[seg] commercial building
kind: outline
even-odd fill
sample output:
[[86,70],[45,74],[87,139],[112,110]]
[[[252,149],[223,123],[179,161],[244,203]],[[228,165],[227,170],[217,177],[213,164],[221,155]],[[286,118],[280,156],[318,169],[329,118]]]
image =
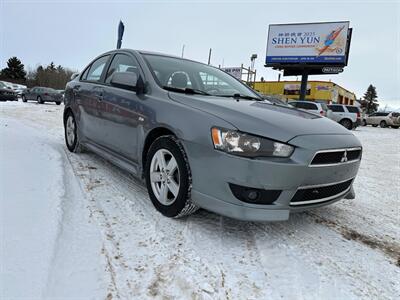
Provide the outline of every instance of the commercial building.
[[[308,81],[306,96],[306,100],[311,101],[324,102],[328,104],[336,103],[339,104],[354,105],[356,100],[356,95],[352,92],[331,81]],[[254,89],[263,94],[268,95],[274,95],[286,100],[298,100],[300,92],[301,81],[257,81],[252,84]]]

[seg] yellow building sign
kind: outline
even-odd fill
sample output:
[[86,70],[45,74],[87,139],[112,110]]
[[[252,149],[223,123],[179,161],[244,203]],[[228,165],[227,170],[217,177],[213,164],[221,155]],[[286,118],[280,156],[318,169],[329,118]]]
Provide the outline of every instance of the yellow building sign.
[[[337,103],[339,104],[354,105],[356,98],[355,94],[332,82],[328,81],[308,81],[306,95],[306,101],[323,101],[328,104]],[[262,82],[254,82],[254,89],[265,95],[272,95],[277,96],[282,99],[291,100],[298,100],[300,91],[300,81],[264,81]]]

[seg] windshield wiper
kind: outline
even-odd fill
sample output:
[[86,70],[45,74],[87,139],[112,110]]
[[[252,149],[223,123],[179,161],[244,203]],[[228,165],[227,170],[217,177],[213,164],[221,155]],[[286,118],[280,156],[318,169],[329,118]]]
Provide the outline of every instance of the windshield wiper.
[[238,93],[234,93],[236,94],[228,95],[215,95],[213,96],[221,97],[232,98],[239,99],[254,100],[259,101],[263,101],[263,99],[256,97],[246,95],[242,95]]
[[210,94],[204,91],[198,89],[188,88],[179,88],[168,86],[163,86],[163,89],[171,91],[184,93],[189,94],[196,94],[209,96]]

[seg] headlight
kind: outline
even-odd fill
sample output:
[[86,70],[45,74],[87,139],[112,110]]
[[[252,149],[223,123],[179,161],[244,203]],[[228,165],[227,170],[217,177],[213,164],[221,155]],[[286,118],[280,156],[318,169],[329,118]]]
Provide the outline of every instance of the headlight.
[[294,147],[283,143],[278,142],[265,138],[263,138],[240,132],[233,130],[218,128],[212,128],[211,132],[212,134],[212,139],[215,149],[221,150],[225,152],[248,157],[274,156],[275,157],[288,157],[294,152]]

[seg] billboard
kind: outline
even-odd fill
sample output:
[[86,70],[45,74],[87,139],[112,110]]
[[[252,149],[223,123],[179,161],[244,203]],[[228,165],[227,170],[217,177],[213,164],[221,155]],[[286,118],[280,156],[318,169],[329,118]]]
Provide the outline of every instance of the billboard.
[[224,67],[220,69],[222,70],[236,78],[240,80],[241,80],[242,74],[242,68],[240,67]]
[[331,64],[338,65],[345,65],[347,61],[349,25],[349,22],[344,22],[309,23],[303,24],[280,24],[270,25],[268,35],[266,57],[266,65],[299,64],[322,64],[327,65]]

